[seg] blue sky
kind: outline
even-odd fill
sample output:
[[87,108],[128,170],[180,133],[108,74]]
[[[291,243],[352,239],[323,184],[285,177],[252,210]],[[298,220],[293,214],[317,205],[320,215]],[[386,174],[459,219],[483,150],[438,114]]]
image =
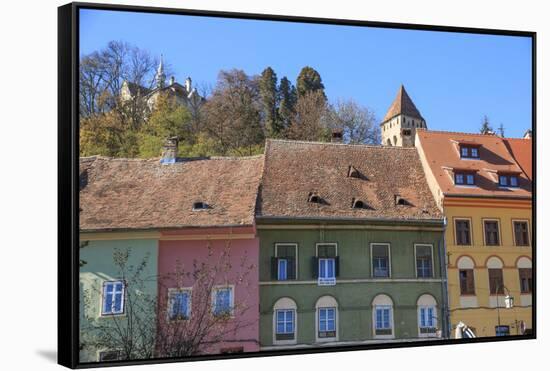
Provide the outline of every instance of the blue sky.
[[350,98],[374,110],[378,119],[383,117],[402,82],[426,121],[429,129],[455,131],[478,132],[483,115],[487,115],[495,129],[502,123],[507,137],[520,137],[531,124],[531,39],[523,37],[479,35],[426,31],[420,31],[230,19],[94,10],[82,10],[80,21],[80,46],[82,55],[103,48],[111,40],[126,41],[156,55],[163,54],[180,82],[190,75],[194,82],[214,85],[219,71],[223,69],[239,68],[250,74],[259,74],[267,66],[272,66],[279,78],[286,76],[294,82],[301,68],[306,65],[312,66],[321,74],[329,99]]

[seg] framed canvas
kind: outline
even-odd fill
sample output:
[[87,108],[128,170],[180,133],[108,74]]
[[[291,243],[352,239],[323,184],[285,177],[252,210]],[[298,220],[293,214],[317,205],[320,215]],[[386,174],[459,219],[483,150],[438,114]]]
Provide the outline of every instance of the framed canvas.
[[58,133],[59,145],[58,214],[59,364],[72,368],[188,361],[528,339],[536,338],[536,306],[535,131],[536,33],[526,31],[485,29],[99,4],[73,3],[58,8]]

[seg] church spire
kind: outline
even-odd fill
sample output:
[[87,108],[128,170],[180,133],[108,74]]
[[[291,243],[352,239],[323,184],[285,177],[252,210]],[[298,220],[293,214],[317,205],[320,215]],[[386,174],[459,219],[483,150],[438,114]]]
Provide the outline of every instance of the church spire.
[[401,84],[396,97],[387,112],[382,122],[386,122],[396,116],[403,114],[413,118],[423,119],[420,113],[416,107],[412,100],[406,91],[404,86],[405,85]]
[[164,72],[163,60],[163,56],[161,53],[159,65],[157,71],[155,78],[156,80],[157,88],[163,88],[165,85],[166,76]]

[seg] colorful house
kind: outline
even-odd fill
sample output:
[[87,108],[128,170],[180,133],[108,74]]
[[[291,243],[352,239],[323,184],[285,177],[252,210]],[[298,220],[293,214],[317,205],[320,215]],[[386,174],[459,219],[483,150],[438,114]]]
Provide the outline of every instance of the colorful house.
[[[259,244],[254,223],[254,210],[263,162],[263,157],[182,159],[177,157],[174,146],[168,146],[161,160],[117,159],[98,157],[81,159],[80,219],[82,247],[80,257],[84,261],[81,270],[81,339],[93,337],[92,326],[98,323],[115,323],[129,327],[128,317],[135,317],[138,306],[154,303],[154,310],[140,311],[147,319],[135,324],[143,327],[150,323],[146,335],[137,337],[144,342],[135,353],[128,352],[124,339],[102,349],[100,340],[90,338],[80,355],[83,362],[131,358],[251,351],[259,350],[258,306],[259,298],[257,262],[259,251]],[[125,275],[112,255],[121,256],[127,256],[127,266],[135,271],[143,265],[140,274],[141,280],[130,281],[134,275]],[[187,340],[201,338],[199,342],[183,344]]]
[[447,336],[446,319],[446,288],[443,258],[443,217],[431,194],[415,148],[389,147],[274,140],[268,140],[266,145],[264,171],[257,205],[256,220],[260,244],[260,335],[261,349],[356,344],[375,342],[408,341],[439,338]]
[[478,336],[518,335],[529,332],[532,326],[532,212],[531,153],[530,140],[505,139],[492,135],[429,131],[419,129],[415,141],[430,188],[447,221],[446,238],[451,325],[455,327],[462,321]]

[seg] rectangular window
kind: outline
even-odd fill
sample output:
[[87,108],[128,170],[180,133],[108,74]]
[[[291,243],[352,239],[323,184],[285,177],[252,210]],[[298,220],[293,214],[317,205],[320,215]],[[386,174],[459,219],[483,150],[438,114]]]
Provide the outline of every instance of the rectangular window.
[[464,174],[460,173],[456,173],[455,176],[455,184],[460,184],[458,185],[465,184],[464,179]]
[[125,286],[123,281],[110,281],[103,284],[102,309],[102,315],[109,315],[120,314],[124,313],[124,292]]
[[336,337],[336,308],[318,308],[318,321],[319,319],[318,328],[318,338],[327,338]]
[[467,220],[461,219],[463,220],[456,220],[455,222],[456,238],[457,245],[471,245],[470,222],[471,221]]
[[520,290],[521,294],[531,294],[532,290],[532,268],[519,268]]
[[455,175],[455,184],[458,185],[475,185],[475,177],[474,173],[468,172],[455,172],[454,177]]
[[473,269],[463,269],[459,271],[460,287],[460,294],[463,295],[475,295],[474,278],[474,273]]
[[462,145],[461,144],[460,149],[461,158],[479,158],[479,153],[478,148],[473,146]]
[[421,307],[419,311],[419,316],[420,332],[421,334],[436,333],[436,325],[435,308],[431,306],[429,307]]
[[484,220],[485,238],[485,244],[489,246],[495,246],[500,245],[499,240],[499,233],[498,222],[496,221],[490,221],[486,220],[485,222]]
[[492,268],[488,269],[489,274],[489,278],[490,294],[492,295],[496,295],[498,289],[498,294],[504,294],[503,273],[502,269],[490,269]]
[[276,310],[276,340],[294,340],[295,314],[295,310],[289,310],[283,309],[285,310]]
[[372,261],[373,277],[390,277],[390,270],[389,249],[389,245],[373,244],[371,249],[372,253]]
[[425,245],[415,245],[416,255],[416,262],[417,278],[429,278],[433,277],[432,262],[432,247]]
[[516,176],[510,176],[510,182],[509,182],[511,187],[518,187],[519,185],[518,177]]
[[474,179],[474,175],[472,174],[466,174],[466,184],[469,185],[473,185],[475,184]]
[[335,259],[333,258],[320,258],[319,261],[319,278],[324,278],[326,279],[335,278]]
[[272,258],[272,280],[296,280],[297,262],[297,245],[293,244],[276,244],[275,249],[275,257]]
[[103,352],[99,352],[99,362],[112,361],[119,360],[120,356],[120,352],[118,351],[101,351]]
[[214,296],[213,311],[214,315],[218,316],[231,315],[232,309],[232,301],[233,291],[231,287],[226,287],[222,288],[214,289]]
[[495,326],[495,330],[496,336],[509,336],[510,334],[510,330],[509,326],[503,325],[499,326]]
[[182,320],[189,319],[190,313],[190,292],[186,290],[169,290],[169,320]]
[[339,266],[339,259],[337,255],[337,249],[336,245],[332,244],[318,244],[316,248],[317,248],[317,256],[315,257],[315,261],[316,265],[314,274],[318,279],[318,285],[336,285],[336,277],[338,276]]
[[391,306],[375,306],[375,335],[392,335],[391,316]]
[[506,187],[518,187],[519,185],[519,181],[517,176],[516,175],[502,174],[503,175],[499,175],[499,186]]
[[529,244],[528,223],[524,221],[514,221],[514,230],[515,242],[516,246],[528,246]]

